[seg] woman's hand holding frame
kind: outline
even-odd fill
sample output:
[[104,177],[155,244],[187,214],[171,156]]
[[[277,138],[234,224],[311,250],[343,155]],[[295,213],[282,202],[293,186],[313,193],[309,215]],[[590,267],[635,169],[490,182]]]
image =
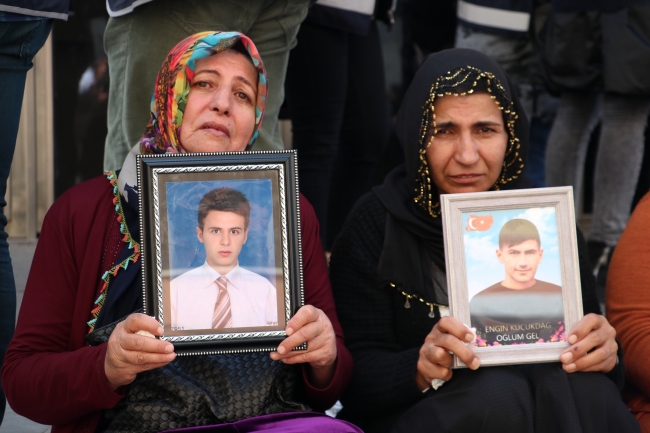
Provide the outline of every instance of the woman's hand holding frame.
[[469,331],[467,327],[453,317],[448,316],[440,319],[427,336],[419,352],[416,380],[418,387],[422,390],[429,388],[432,380],[437,379],[447,381],[452,378],[453,354],[473,370],[479,368],[480,360],[467,345],[474,339],[474,335]]

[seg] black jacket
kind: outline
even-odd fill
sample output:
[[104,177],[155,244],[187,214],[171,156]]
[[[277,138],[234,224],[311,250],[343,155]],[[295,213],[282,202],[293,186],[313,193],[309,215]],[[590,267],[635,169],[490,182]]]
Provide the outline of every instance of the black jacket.
[[589,11],[614,12],[629,6],[637,6],[646,3],[647,5],[647,0],[576,0],[552,0],[553,10],[559,12],[580,12]]
[[67,20],[69,8],[69,0],[0,0],[0,11],[15,13],[26,15],[37,16],[48,18]]
[[464,26],[488,33],[492,33],[503,34],[507,36],[520,36],[525,35],[528,31],[535,4],[535,0],[460,0],[457,8],[458,19]]
[[134,8],[145,3],[147,3],[154,0],[107,0],[106,4],[108,13],[112,17],[121,16],[132,12]]
[[326,27],[334,28],[342,31],[360,35],[367,35],[370,29],[370,25],[373,18],[384,22],[389,26],[394,23],[394,12],[396,4],[396,0],[375,0],[374,11],[372,15],[320,4],[314,4],[310,9],[305,21]]
[[548,88],[554,93],[560,93],[564,91],[605,92],[633,96],[650,96],[650,77],[647,72],[650,68],[650,0],[636,1],[636,5],[624,7],[614,12],[584,11],[574,12],[560,12],[556,10],[550,14],[546,23],[540,34],[540,41],[546,79]]

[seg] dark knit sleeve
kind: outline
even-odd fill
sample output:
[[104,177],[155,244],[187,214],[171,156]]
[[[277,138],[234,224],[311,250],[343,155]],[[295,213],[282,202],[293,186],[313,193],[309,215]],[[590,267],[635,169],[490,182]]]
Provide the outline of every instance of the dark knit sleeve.
[[577,230],[577,239],[579,262],[583,308],[583,313],[586,314],[593,313],[598,314],[602,314],[602,313],[596,293],[596,284],[591,265],[590,266],[586,243],[583,235],[579,228]]
[[[589,258],[586,243],[583,235],[581,231],[577,228],[577,237],[581,284],[583,307],[583,311],[585,315],[591,313],[602,314],[596,291],[596,284]],[[623,353],[621,345],[617,340],[618,348],[617,354],[618,358],[618,364],[606,375],[622,390],[624,385],[625,375],[625,370],[623,360]]]
[[377,267],[384,239],[386,212],[376,196],[371,193],[359,199],[347,220],[342,231],[333,248],[330,265],[330,274],[338,315],[346,337],[346,344],[353,356],[354,366],[351,383],[341,400],[345,409],[361,417],[383,417],[410,406],[422,397],[415,381],[416,367],[419,355],[419,347],[402,349],[393,316],[394,306],[393,292],[378,283]]

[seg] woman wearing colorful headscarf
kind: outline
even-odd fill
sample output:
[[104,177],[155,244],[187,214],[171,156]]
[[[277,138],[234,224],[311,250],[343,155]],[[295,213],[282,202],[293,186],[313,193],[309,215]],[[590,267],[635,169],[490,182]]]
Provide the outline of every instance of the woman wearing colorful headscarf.
[[[335,313],[315,215],[307,200],[301,199],[302,244],[306,303],[287,324],[287,337],[273,353],[176,357],[171,343],[137,334],[138,330],[161,336],[163,330],[155,319],[135,312],[142,307],[142,298],[138,214],[138,187],[135,172],[135,154],[142,153],[242,151],[253,145],[262,122],[268,92],[264,65],[252,41],[242,34],[206,32],[184,39],[170,52],[159,73],[152,102],[152,117],[140,142],[127,157],[121,171],[85,182],[69,190],[53,205],[45,219],[29,277],[16,330],[5,361],[2,378],[10,404],[16,412],[42,424],[53,424],[53,432],[92,432],[96,431],[155,432],[171,429],[238,422],[237,426],[221,425],[207,431],[235,428],[244,431],[321,429],[325,431],[356,432],[356,427],[306,410],[324,410],[335,402],[350,379],[351,363]],[[300,354],[289,349],[308,340],[309,350]],[[243,371],[234,371],[232,367],[242,364]]]
[[[344,406],[338,417],[354,422],[367,432],[617,432],[638,431],[638,426],[621,401],[618,387],[622,381],[622,360],[613,329],[601,314],[594,291],[594,282],[586,260],[584,239],[578,236],[585,317],[566,335],[571,346],[560,355],[561,362],[515,366],[484,367],[467,344],[474,336],[465,325],[445,314],[448,296],[439,194],[527,188],[528,184],[521,176],[528,150],[528,122],[510,80],[496,62],[474,50],[454,49],[430,55],[419,69],[404,99],[397,120],[398,137],[405,153],[405,163],[389,174],[384,183],[358,201],[331,253],[330,272],[337,309],[355,363],[351,383],[341,400]],[[451,371],[452,352],[470,368]]]

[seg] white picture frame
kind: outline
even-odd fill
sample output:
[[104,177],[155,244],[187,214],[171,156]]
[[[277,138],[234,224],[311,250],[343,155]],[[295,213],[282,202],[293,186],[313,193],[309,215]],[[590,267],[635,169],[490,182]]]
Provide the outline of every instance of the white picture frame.
[[[573,196],[572,187],[547,188],[440,195],[451,316],[470,326],[477,324],[477,339],[469,344],[485,366],[559,361],[559,356],[569,346],[565,337],[583,316]],[[532,248],[530,252],[500,244],[498,238],[506,239],[511,230],[503,227],[511,220],[518,220],[507,225],[528,224],[521,220],[528,220],[539,229],[538,254]],[[535,269],[526,269],[525,265],[508,265],[508,257],[523,257],[539,255]],[[520,285],[526,285],[532,271],[535,287],[528,293],[523,289],[513,290],[503,285],[513,281],[511,275],[521,280]],[[559,293],[556,288],[561,289],[561,320],[557,320]],[[467,366],[455,355],[453,369]],[[539,277],[543,261],[546,260],[543,276],[550,284]],[[539,336],[552,331],[545,340]],[[486,289],[480,290],[481,281]],[[500,271],[503,281],[498,281]],[[471,312],[469,304],[474,300]]]

